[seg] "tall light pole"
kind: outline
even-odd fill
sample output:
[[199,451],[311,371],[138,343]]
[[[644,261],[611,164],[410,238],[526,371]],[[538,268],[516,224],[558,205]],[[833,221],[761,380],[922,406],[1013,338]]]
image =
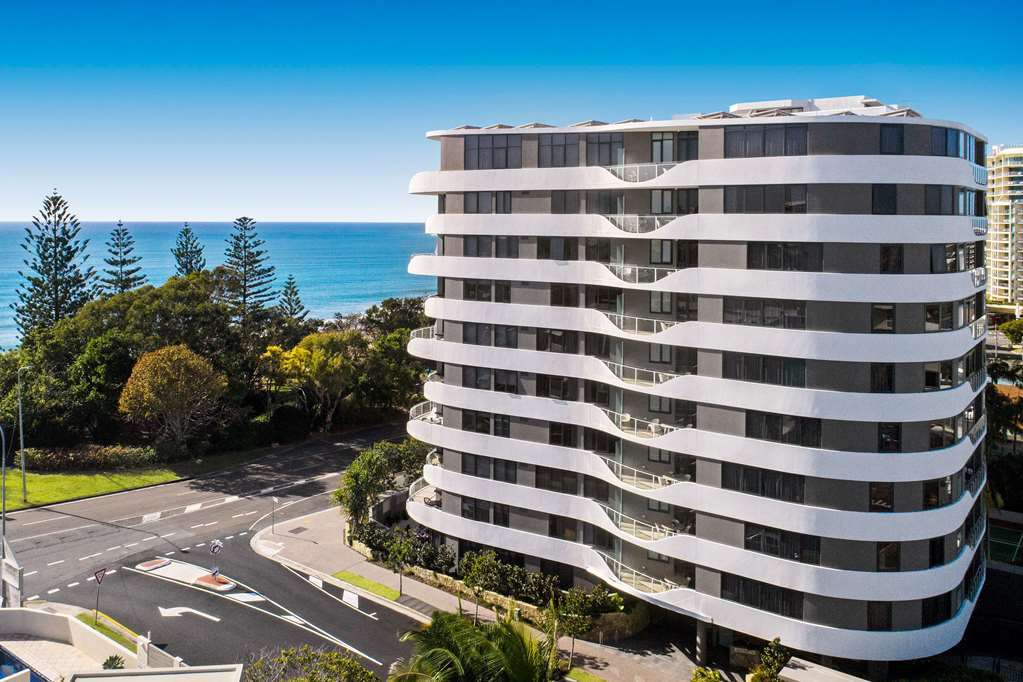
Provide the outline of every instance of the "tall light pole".
[[0,476],[2,476],[2,483],[0,483],[0,559],[6,559],[6,461],[7,457],[6,446],[6,437],[2,426],[0,426]]
[[31,365],[27,365],[18,369],[18,375],[17,389],[18,397],[18,416],[19,422],[18,426],[20,443],[20,450],[22,489],[23,503],[27,503],[26,459],[24,449],[24,433],[23,418],[22,395],[22,372],[31,369]]

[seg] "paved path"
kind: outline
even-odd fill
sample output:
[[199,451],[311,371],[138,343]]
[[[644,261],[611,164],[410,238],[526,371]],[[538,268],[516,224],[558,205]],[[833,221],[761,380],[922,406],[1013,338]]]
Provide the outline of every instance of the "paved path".
[[[337,509],[328,509],[277,523],[275,529],[265,528],[252,537],[251,542],[256,551],[315,574],[325,580],[338,571],[350,571],[398,590],[398,578],[393,572],[369,561],[342,542],[343,518]],[[688,680],[695,666],[682,649],[670,642],[659,641],[656,646],[605,646],[576,640],[576,663],[609,682],[650,682],[668,680]],[[434,610],[457,611],[460,605],[457,597],[406,576],[403,580],[404,596],[400,610],[424,622]],[[480,609],[480,617],[492,620],[496,615],[488,609]],[[570,641],[567,637],[558,643],[567,655]],[[474,609],[472,602],[463,601],[460,606],[467,611]],[[388,602],[377,597],[382,606]],[[373,598],[364,593],[364,598]]]

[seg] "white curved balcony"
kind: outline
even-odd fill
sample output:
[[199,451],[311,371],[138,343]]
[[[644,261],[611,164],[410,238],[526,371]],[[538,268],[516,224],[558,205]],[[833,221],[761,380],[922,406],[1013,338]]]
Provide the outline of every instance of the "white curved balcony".
[[976,185],[972,163],[953,157],[875,155],[801,156],[719,159],[701,159],[672,165],[646,179],[625,180],[602,166],[476,170],[425,171],[415,174],[409,184],[409,194],[430,194],[484,191],[531,191],[553,188],[587,190],[643,188],[665,188],[762,184],[767,177],[777,184],[851,183],[856,184],[944,184],[970,187]]
[[625,332],[636,335],[651,335],[660,333],[680,323],[674,320],[667,320],[635,316],[613,313],[605,311],[600,311],[619,329]]
[[[648,585],[641,579],[620,579],[597,550],[587,545],[465,519],[416,502],[409,502],[407,506],[410,517],[418,523],[446,535],[531,556],[555,556],[561,561],[586,571],[618,590],[670,610],[768,640],[778,636],[790,647],[823,655],[859,658],[865,660],[909,660],[938,654],[952,647],[961,639],[975,604],[974,599],[967,599],[950,620],[924,629],[901,631],[872,631],[835,628],[784,617],[756,609],[687,588],[667,586],[642,589],[633,585]],[[968,587],[967,595],[975,598],[982,586],[984,575],[981,570]]]
[[428,326],[415,329],[410,333],[410,339],[424,339],[428,340],[437,337],[435,325]]
[[433,467],[424,469],[425,479],[439,489],[455,494],[579,520],[598,527],[634,546],[692,563],[809,593],[838,598],[869,600],[883,599],[902,600],[925,598],[951,590],[961,583],[978,546],[980,535],[973,532],[973,540],[949,563],[933,568],[892,572],[840,569],[795,561],[696,536],[686,529],[634,518],[589,498],[508,483],[496,482]]
[[[649,319],[621,316],[622,330],[611,321],[616,315],[595,309],[526,304],[483,302],[432,297],[426,300],[426,314],[432,318],[591,332],[669,345],[810,359],[861,362],[919,362],[947,360],[960,357],[976,345],[975,332],[968,327],[946,332],[907,334],[873,334],[779,329],[700,321],[680,322],[659,319],[660,325]],[[638,328],[639,332],[626,331],[631,327]]]
[[656,179],[680,164],[682,162],[666,162],[662,163],[645,163],[623,164],[602,167],[609,172],[615,177],[626,182],[635,183]]
[[681,374],[631,366],[585,355],[485,346],[434,339],[409,341],[408,352],[414,356],[434,361],[598,381],[610,386],[648,394],[738,408],[818,418],[875,422],[897,421],[910,422],[945,418],[962,412],[985,384],[965,382],[954,388],[916,393],[865,393],[784,386],[692,374]]
[[410,408],[409,415],[410,420],[419,420],[434,424],[441,424],[443,420],[440,411],[440,405],[428,400],[419,403]]
[[612,573],[618,580],[636,590],[645,594],[655,594],[683,587],[679,584],[662,578],[655,578],[630,567],[602,551],[594,550],[605,562]]
[[972,220],[972,227],[976,236],[985,236],[988,231],[988,219],[984,217],[974,217]]
[[925,303],[958,300],[975,293],[978,289],[970,272],[939,274],[900,275],[890,274],[854,274],[699,267],[677,269],[622,265],[610,266],[593,261],[567,261],[449,256],[414,255],[409,264],[409,273],[428,276],[594,285],[647,291],[651,290],[717,296],[739,296],[814,301]]
[[799,241],[841,243],[956,243],[976,240],[977,220],[986,225],[986,219],[966,216],[821,214],[741,214],[703,213],[675,216],[626,216],[591,214],[551,214],[529,213],[499,214],[445,214],[428,216],[425,232],[436,235],[490,235],[588,237],[619,239],[648,239],[652,228],[656,227],[656,238],[722,241]]
[[[860,481],[917,481],[943,477],[960,471],[973,453],[976,444],[968,437],[948,447],[934,450],[896,453],[856,452],[798,446],[691,428],[676,428],[670,425],[640,422],[630,417],[627,421],[613,412],[588,403],[559,401],[553,399],[505,394],[434,383],[424,387],[428,398],[459,409],[482,410],[534,419],[556,421],[600,430],[639,444],[718,461],[724,461],[796,474]],[[986,420],[978,420],[978,442],[986,432]],[[456,445],[423,438],[432,444],[461,449]],[[678,498],[678,506],[694,506]],[[629,430],[620,428],[614,421],[623,422]],[[510,441],[523,447],[524,441]]]

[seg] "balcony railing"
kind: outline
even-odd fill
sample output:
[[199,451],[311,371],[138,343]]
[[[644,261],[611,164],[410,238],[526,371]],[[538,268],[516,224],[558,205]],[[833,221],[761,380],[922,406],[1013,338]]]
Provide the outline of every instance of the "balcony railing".
[[978,542],[983,536],[986,529],[986,510],[983,510],[983,513],[977,519],[966,535],[966,543],[972,547],[976,547]]
[[619,430],[641,438],[650,438],[662,436],[678,429],[674,425],[663,424],[657,419],[650,421],[633,417],[626,413],[620,413],[604,408],[599,408]]
[[651,232],[660,228],[669,223],[677,217],[677,215],[635,215],[613,214],[604,214],[604,218],[611,222],[615,227],[624,232],[638,234]]
[[601,362],[607,366],[622,382],[644,386],[653,386],[658,385],[679,377],[681,375],[672,373],[652,370],[634,367],[601,359]]
[[436,335],[436,328],[432,325],[429,326],[418,328],[412,331],[410,335],[411,339],[433,339]]
[[970,601],[975,602],[977,598],[979,590],[984,581],[986,569],[986,560],[982,558],[977,568],[969,578],[966,587],[966,596]]
[[988,170],[985,166],[981,166],[976,164],[971,164],[975,183],[981,185],[986,185],[988,180]]
[[986,268],[982,266],[973,269],[971,272],[972,280],[975,287],[979,287],[985,284],[987,280]]
[[987,218],[979,217],[972,218],[972,225],[975,235],[982,236],[986,234],[988,230],[988,222]]
[[678,164],[674,162],[657,163],[625,164],[604,167],[618,179],[628,182],[644,182],[658,177]]
[[635,334],[655,334],[666,330],[678,324],[678,321],[672,320],[664,320],[631,316],[603,311],[601,311],[614,325],[623,331]]
[[980,417],[970,429],[968,435],[972,443],[976,443],[986,429],[987,425],[987,416],[985,414],[980,416]]
[[672,268],[662,268],[609,263],[602,263],[606,268],[612,272],[616,277],[624,282],[636,284],[645,284],[654,283],[678,271],[678,269]]
[[973,391],[977,391],[984,385],[987,383],[988,377],[986,369],[979,369],[968,376],[968,381]]
[[985,315],[973,321],[970,326],[973,339],[979,339],[987,332],[987,320]]
[[659,489],[681,482],[668,476],[654,474],[626,465],[602,455],[596,454],[611,471],[617,479],[636,488],[647,490]]
[[423,401],[412,407],[409,411],[409,420],[421,420],[430,423],[441,423],[442,419],[438,411],[439,405],[431,401]]
[[624,514],[605,505],[598,503],[598,504],[617,528],[640,540],[649,541],[655,541],[681,534],[681,530],[672,527],[659,524],[652,524]]
[[598,551],[614,575],[622,582],[639,591],[646,593],[658,593],[682,587],[680,585],[665,579],[651,577],[624,565],[618,560],[603,552]]

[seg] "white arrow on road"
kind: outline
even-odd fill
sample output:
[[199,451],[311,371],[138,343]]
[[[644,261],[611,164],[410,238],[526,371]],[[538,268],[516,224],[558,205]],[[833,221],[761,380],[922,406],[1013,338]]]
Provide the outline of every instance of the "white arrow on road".
[[220,622],[220,618],[197,610],[189,607],[172,607],[170,608],[158,607],[161,616],[166,617],[178,617],[186,613],[191,613],[215,622]]

